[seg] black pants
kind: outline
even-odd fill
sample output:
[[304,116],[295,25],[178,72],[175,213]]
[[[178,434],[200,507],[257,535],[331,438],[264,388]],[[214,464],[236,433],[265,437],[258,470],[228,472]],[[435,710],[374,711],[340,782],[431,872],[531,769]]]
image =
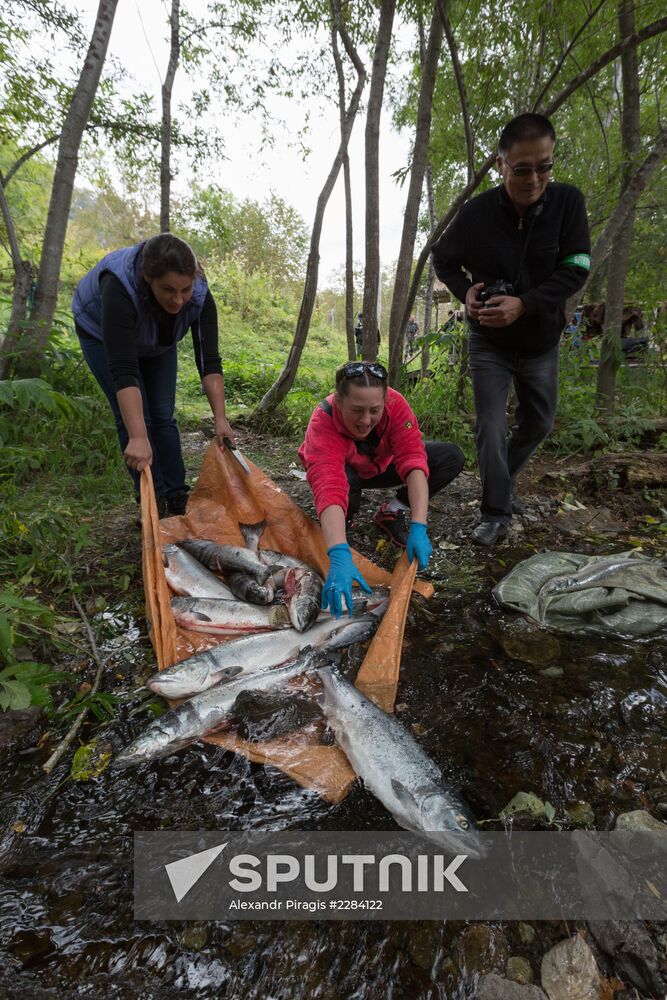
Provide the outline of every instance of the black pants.
[[[425,443],[426,452],[429,469],[428,486],[430,498],[455,479],[464,467],[464,457],[460,448],[454,443],[433,441]],[[349,493],[347,517],[350,518],[358,512],[361,502],[361,489],[382,489],[400,486],[395,497],[404,504],[409,505],[407,488],[401,479],[392,463],[383,473],[371,478],[361,478],[351,466],[345,465],[349,486]]]
[[[476,447],[482,486],[481,520],[509,524],[511,517],[511,499],[514,479],[552,429],[557,407],[559,358],[558,346],[537,357],[525,358],[502,352],[480,337],[470,334],[469,353],[476,417]],[[515,412],[515,423],[508,440],[506,412],[508,394],[513,381],[518,402]]]

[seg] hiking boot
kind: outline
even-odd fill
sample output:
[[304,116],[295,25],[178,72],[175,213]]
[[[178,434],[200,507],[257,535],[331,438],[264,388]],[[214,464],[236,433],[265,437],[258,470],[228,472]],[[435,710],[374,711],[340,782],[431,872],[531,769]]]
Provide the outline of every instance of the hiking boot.
[[161,498],[165,504],[165,513],[159,513],[159,517],[170,516],[181,516],[185,515],[189,494],[189,490],[184,490],[176,494],[167,497]]
[[388,504],[384,503],[379,509],[374,516],[374,521],[378,528],[383,531],[394,544],[402,548],[406,547],[410,524],[410,516],[409,512],[402,509],[396,511],[388,510]]
[[486,546],[492,546],[507,535],[507,526],[500,522],[494,521],[483,521],[474,528],[471,536],[473,543]]

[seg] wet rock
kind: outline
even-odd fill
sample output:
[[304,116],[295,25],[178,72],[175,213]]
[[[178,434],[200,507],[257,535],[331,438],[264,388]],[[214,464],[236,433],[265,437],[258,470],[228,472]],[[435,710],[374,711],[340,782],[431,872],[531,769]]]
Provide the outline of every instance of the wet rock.
[[42,721],[44,717],[43,708],[36,706],[30,706],[30,708],[0,712],[0,756],[33,746],[40,736]]
[[644,810],[635,810],[630,812],[619,815],[616,820],[615,829],[620,830],[639,832],[659,832],[667,835],[667,825],[656,818]]
[[561,652],[560,642],[555,637],[526,618],[516,618],[506,621],[499,622],[499,630],[498,639],[504,651],[508,657],[539,666],[559,660]]
[[464,931],[461,939],[462,957],[462,968],[468,975],[481,974],[492,972],[500,972],[505,969],[508,957],[508,945],[503,931],[491,925],[481,924],[470,924]]
[[195,922],[187,926],[183,935],[182,942],[185,949],[192,951],[199,951],[207,945],[208,937],[208,927],[206,923],[199,923]]
[[545,803],[532,793],[522,791],[517,793],[501,811],[499,815],[501,819],[506,819],[521,814],[527,814],[535,818],[541,818],[546,816],[546,808]]
[[546,677],[550,677],[554,678],[561,677],[565,674],[562,668],[558,666],[552,666],[540,671],[540,675]]
[[506,975],[508,979],[519,984],[529,984],[533,982],[533,973],[532,968],[527,959],[519,956],[512,956],[508,961],[506,969]]
[[578,801],[566,805],[565,811],[575,827],[592,828],[595,824],[595,815],[592,807],[590,803],[583,801]]
[[487,974],[480,979],[478,985],[477,1000],[547,1000],[546,995],[539,987],[532,985],[523,985],[509,981],[495,974]]
[[541,983],[550,1000],[600,1000],[600,979],[597,965],[590,948],[579,934],[570,939],[562,941],[550,950],[543,958],[541,968]]
[[232,936],[225,945],[225,951],[230,954],[233,958],[242,958],[248,955],[257,948],[257,938],[252,932],[241,928],[236,928]]
[[656,947],[643,923],[621,921],[589,922],[590,930],[598,945],[612,960],[616,973],[623,979],[629,981],[644,994],[663,996],[667,989],[667,985],[660,972],[660,960]]
[[411,926],[410,932],[407,944],[408,951],[414,964],[425,970],[429,970],[433,967],[439,947],[440,942],[439,925],[419,922]]
[[532,944],[536,935],[535,929],[529,924],[520,921],[518,928],[519,936],[522,943],[527,946]]
[[11,940],[8,950],[26,967],[30,966],[44,959],[56,950],[49,929],[31,929],[18,931]]

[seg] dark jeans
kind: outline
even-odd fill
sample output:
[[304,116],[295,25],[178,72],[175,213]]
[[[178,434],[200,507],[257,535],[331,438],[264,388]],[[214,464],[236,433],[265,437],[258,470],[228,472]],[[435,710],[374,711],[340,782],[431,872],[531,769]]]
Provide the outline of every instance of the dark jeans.
[[[511,517],[511,501],[514,479],[552,429],[557,408],[559,356],[558,346],[537,357],[525,358],[502,352],[475,334],[470,334],[469,353],[476,414],[476,447],[482,486],[482,520],[509,524]],[[513,381],[518,402],[514,415],[515,422],[508,440],[506,412],[508,396]]]
[[[426,453],[429,467],[428,485],[430,498],[455,479],[464,467],[464,457],[460,448],[451,442],[425,442]],[[361,489],[381,489],[399,486],[396,496],[399,501],[408,505],[408,495],[407,488],[396,471],[392,463],[385,472],[371,478],[361,478],[351,466],[345,465],[349,486],[349,493],[347,517],[350,518],[358,512],[361,502]]]
[[[139,380],[146,426],[153,454],[153,460],[151,468],[156,495],[170,497],[186,490],[184,465],[179,434],[174,417],[177,363],[177,347],[175,345],[167,351],[155,357],[139,358]],[[103,343],[87,336],[79,336],[82,351],[90,369],[109,401],[115,420],[121,451],[125,450],[129,439],[117,401]],[[139,492],[139,474],[128,469],[134,484],[135,494]]]

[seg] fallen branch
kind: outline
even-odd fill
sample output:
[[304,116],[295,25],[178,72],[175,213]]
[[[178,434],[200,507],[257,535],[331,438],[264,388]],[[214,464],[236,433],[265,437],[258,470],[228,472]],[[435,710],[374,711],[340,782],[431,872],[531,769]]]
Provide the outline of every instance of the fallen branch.
[[[94,697],[99,689],[103,672],[110,659],[102,660],[91,625],[77,597],[73,594],[73,601],[86,630],[93,658],[98,667],[93,684],[89,693],[89,697]],[[72,743],[81,728],[90,708],[84,707],[81,711],[68,731],[51,756],[43,766],[44,773],[50,774]]]

